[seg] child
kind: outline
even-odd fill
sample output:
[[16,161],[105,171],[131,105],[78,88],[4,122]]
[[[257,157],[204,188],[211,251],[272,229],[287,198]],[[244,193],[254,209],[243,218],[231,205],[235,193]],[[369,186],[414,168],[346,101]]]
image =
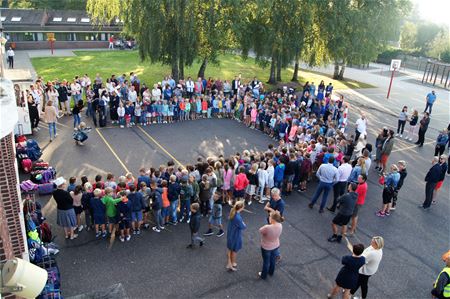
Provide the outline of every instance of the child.
[[81,122],[80,113],[82,111],[83,105],[83,100],[79,100],[76,105],[73,106],[72,112],[74,120],[74,129],[77,128],[77,127],[80,123]]
[[139,186],[140,186],[139,194],[140,192],[141,196],[142,194],[144,207],[143,212],[143,220],[144,228],[148,229],[150,225],[149,215],[151,203],[151,191],[147,186],[146,182],[141,182]]
[[93,198],[94,197],[92,185],[88,182],[83,183],[83,175],[82,180],[82,187],[83,185],[85,191],[83,193],[81,200],[82,204],[85,214],[85,219],[87,231],[89,231],[91,228],[93,220],[93,213],[90,202],[91,202],[91,198]]
[[70,192],[75,190],[76,186],[76,177],[70,177],[69,182],[69,184],[67,188],[67,192]]
[[163,229],[164,229],[163,223],[162,210],[162,189],[157,187],[157,185],[156,181],[152,181],[150,186],[151,188],[151,194],[152,210],[154,211],[154,215],[156,222],[156,226],[152,227],[152,230],[158,233]]
[[117,225],[118,222],[116,204],[118,203],[122,200],[120,197],[116,199],[113,198],[113,194],[114,192],[113,188],[109,187],[106,187],[105,191],[105,195],[102,200],[105,205],[106,209],[106,215],[108,220],[109,226],[109,232],[111,235],[113,231],[113,227]]
[[129,102],[127,100],[125,107],[125,111],[124,116],[127,129],[128,128],[132,126],[131,111],[131,107]]
[[118,216],[120,233],[120,238],[119,238],[121,242],[128,241],[130,241],[131,237],[130,232],[131,208],[131,204],[127,197],[127,193],[125,191],[121,191],[123,192],[120,192],[121,200],[117,205]]
[[[105,225],[105,214],[106,210],[104,201],[101,197],[102,192],[101,189],[96,188],[94,191],[94,197],[90,199],[90,204],[93,211],[93,215],[96,235],[96,239],[97,238],[101,236],[105,238],[107,234],[106,232]],[[100,233],[99,227],[100,227],[102,231]]]
[[265,162],[261,162],[257,173],[259,186],[258,191],[259,199],[259,203],[264,203],[265,199],[266,200],[268,199],[264,196],[265,190],[265,186],[268,179],[268,173],[266,169],[266,164]]
[[258,164],[256,163],[254,164],[253,164],[251,168],[247,174],[247,178],[249,182],[249,184],[246,189],[248,204],[250,206],[255,195],[257,187],[258,187],[258,175],[257,177]]
[[209,227],[208,231],[203,234],[205,236],[209,236],[213,234],[213,228],[216,227],[220,229],[216,235],[218,237],[222,237],[224,234],[222,222],[222,206],[221,201],[222,203],[220,192],[215,192],[214,195],[214,201],[212,213],[210,216],[209,221],[208,227]]
[[142,103],[137,102],[136,105],[134,113],[135,114],[136,122],[140,124],[142,126],[144,126],[145,122],[144,112],[142,111],[143,109],[143,105],[140,104]]
[[190,221],[190,215],[191,217],[190,209],[191,199],[193,195],[193,188],[192,186],[187,179],[183,178],[181,179],[180,198],[180,217],[179,222],[182,223],[186,216],[188,224]]
[[115,181],[115,178],[113,174],[109,173],[107,175],[107,179],[105,183],[104,184],[105,188],[107,188],[109,187],[113,189],[113,194],[116,194],[117,184]]
[[164,99],[162,106],[163,122],[164,123],[168,123],[169,106],[166,99],[165,101]]
[[161,184],[162,188],[162,196],[161,194],[162,202],[162,208],[161,215],[163,219],[162,224],[162,226],[169,222],[169,218],[170,202],[168,198],[168,182],[165,180],[163,180]]
[[191,214],[191,220],[189,224],[190,228],[191,236],[191,243],[186,247],[189,248],[194,248],[196,241],[199,241],[199,246],[203,246],[204,242],[203,238],[199,237],[198,232],[200,228],[200,215],[199,210],[200,208],[198,203],[193,203],[190,208]]
[[274,180],[275,187],[279,188],[280,189],[282,188],[284,177],[285,164],[281,161],[279,161],[279,164],[275,167]]
[[202,180],[199,185],[200,192],[199,190],[200,209],[201,213],[205,218],[208,213],[209,209],[209,200],[211,197],[211,191],[210,184],[208,180],[208,177],[205,173],[202,177]]
[[125,120],[125,109],[122,102],[120,102],[118,109],[117,107],[117,112],[119,121],[118,121],[120,125],[120,128],[124,128]]
[[77,145],[84,145],[84,143],[82,143],[88,139],[88,135],[87,135],[91,130],[91,128],[86,126],[87,125],[83,122],[81,122],[78,129],[75,130],[73,134],[73,138],[75,141]]

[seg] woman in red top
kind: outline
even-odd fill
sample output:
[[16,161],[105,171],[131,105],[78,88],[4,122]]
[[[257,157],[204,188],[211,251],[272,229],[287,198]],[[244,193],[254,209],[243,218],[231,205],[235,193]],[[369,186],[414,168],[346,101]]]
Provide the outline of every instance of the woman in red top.
[[355,233],[358,220],[358,212],[359,210],[362,206],[364,204],[367,192],[367,184],[366,182],[367,178],[366,174],[363,173],[358,176],[358,185],[356,191],[355,191],[358,195],[357,200],[352,217],[351,222],[350,236],[351,236]]

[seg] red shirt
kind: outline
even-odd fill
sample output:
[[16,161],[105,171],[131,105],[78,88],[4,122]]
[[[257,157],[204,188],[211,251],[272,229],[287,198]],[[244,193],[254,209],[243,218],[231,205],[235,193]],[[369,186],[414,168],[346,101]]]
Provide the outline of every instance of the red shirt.
[[249,183],[249,181],[246,176],[245,173],[239,173],[236,177],[234,185],[235,190],[242,190],[246,188]]
[[363,205],[364,204],[367,192],[367,189],[368,187],[366,182],[365,182],[361,184],[358,184],[356,191],[355,191],[358,195],[356,204],[361,205]]

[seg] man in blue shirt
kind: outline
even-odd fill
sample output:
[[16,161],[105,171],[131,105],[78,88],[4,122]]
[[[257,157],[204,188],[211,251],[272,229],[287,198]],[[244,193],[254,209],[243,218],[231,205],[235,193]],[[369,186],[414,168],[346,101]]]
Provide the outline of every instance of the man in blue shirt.
[[[280,191],[278,188],[273,188],[271,191],[271,197],[269,202],[265,205],[264,210],[268,212],[268,214],[269,214],[274,211],[278,211],[279,212],[281,216],[283,216],[285,205],[285,201],[281,198]],[[267,222],[269,223],[269,215],[267,218]]]
[[425,113],[428,109],[429,107],[429,114],[431,114],[433,105],[436,100],[436,96],[435,91],[430,92],[432,93],[427,94],[426,99],[426,106],[424,111]]

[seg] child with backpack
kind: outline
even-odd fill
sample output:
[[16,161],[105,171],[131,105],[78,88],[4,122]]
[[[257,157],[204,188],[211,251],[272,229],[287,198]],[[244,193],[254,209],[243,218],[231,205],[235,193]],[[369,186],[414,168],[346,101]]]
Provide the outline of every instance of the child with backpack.
[[208,231],[203,234],[205,236],[209,236],[213,234],[213,228],[215,227],[219,228],[219,230],[216,235],[218,237],[222,237],[224,234],[222,222],[222,204],[221,193],[217,191],[216,191],[213,196],[214,202],[211,215],[210,214],[208,227],[209,227]]
[[88,128],[84,122],[81,122],[77,130],[76,128],[73,134],[73,138],[75,141],[77,145],[84,145],[84,143],[82,143],[88,139],[88,133],[90,133],[91,129],[89,126]]
[[114,189],[110,187],[106,187],[105,191],[105,195],[102,200],[105,205],[106,211],[106,216],[108,220],[109,225],[108,230],[109,228],[109,233],[112,234],[114,226],[116,226],[118,222],[116,204],[120,202],[122,200],[120,197],[116,199],[113,198],[114,190]]
[[199,204],[200,211],[204,218],[208,214],[209,210],[209,201],[211,197],[211,191],[210,184],[208,180],[208,175],[204,174],[200,183],[199,184],[199,194],[200,206]]
[[164,229],[163,223],[162,208],[162,192],[163,192],[162,188],[158,188],[157,185],[156,181],[152,181],[150,185],[151,189],[151,193],[152,209],[154,211],[154,215],[156,223],[156,224],[157,225],[152,228],[155,232],[159,233],[163,229]]
[[181,223],[186,219],[188,224],[190,222],[190,218],[191,214],[190,211],[191,199],[193,195],[193,188],[189,181],[182,177],[180,187],[181,185],[180,192],[180,217],[179,222]]
[[[104,239],[108,233],[106,233],[105,222],[106,210],[104,201],[102,197],[101,198],[102,192],[102,190],[98,188],[94,190],[94,196],[90,200],[91,207],[93,211],[94,223],[96,235],[96,238],[99,238],[101,235]],[[98,229],[101,228],[101,231]]]

